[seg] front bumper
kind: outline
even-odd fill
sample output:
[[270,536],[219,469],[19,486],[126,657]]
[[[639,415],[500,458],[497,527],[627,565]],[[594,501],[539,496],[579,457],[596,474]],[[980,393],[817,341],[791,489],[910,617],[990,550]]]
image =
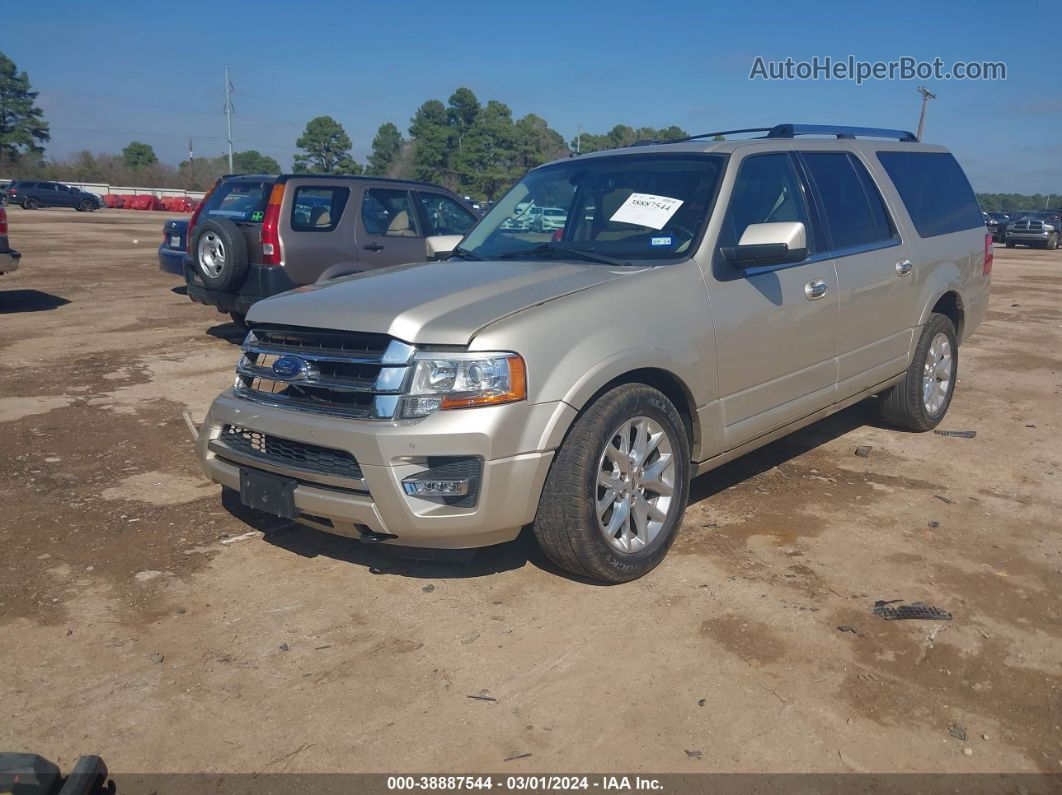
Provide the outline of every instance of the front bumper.
[[12,250],[0,252],[0,274],[12,272],[18,270],[21,255],[18,251]]
[[1010,242],[1022,244],[1026,244],[1041,243],[1046,244],[1054,233],[1044,232],[1026,232],[1008,231],[1006,235],[1006,242]]
[[[239,461],[227,457],[218,440],[224,425],[234,425],[285,439],[347,451],[356,458],[362,473],[362,483],[344,488],[335,478],[287,468],[273,460],[267,470],[298,479],[293,498],[301,523],[342,535],[377,540],[380,535],[391,536],[383,542],[400,546],[448,549],[474,548],[510,541],[533,519],[554,452],[577,412],[565,403],[515,404],[441,412],[418,421],[351,420],[263,406],[235,397],[230,389],[215,400],[201,429],[197,450],[206,477],[231,489],[240,489]],[[475,506],[463,507],[406,495],[401,480],[428,469],[426,458],[464,456],[481,458],[483,463]]]

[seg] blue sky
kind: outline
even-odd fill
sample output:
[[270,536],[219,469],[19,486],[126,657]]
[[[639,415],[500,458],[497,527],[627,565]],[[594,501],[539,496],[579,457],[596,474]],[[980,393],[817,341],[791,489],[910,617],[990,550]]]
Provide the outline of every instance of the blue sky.
[[[295,140],[311,116],[329,114],[341,121],[354,141],[354,155],[363,162],[378,124],[392,120],[405,132],[410,115],[426,98],[446,99],[458,85],[469,86],[481,100],[501,99],[519,116],[536,112],[570,140],[578,128],[599,133],[618,123],[659,127],[676,124],[692,132],[786,122],[828,123],[916,128],[919,106],[916,86],[924,83],[939,96],[929,107],[926,140],[951,147],[980,191],[1062,192],[1060,12],[1057,2],[824,3],[760,2],[513,2],[278,2],[230,3],[58,2],[5,4],[0,48],[29,74],[54,133],[47,153],[60,159],[81,148],[115,153],[133,138],[146,141],[169,163],[185,158],[189,136],[199,157],[224,151],[223,65],[229,62],[235,91],[234,139],[237,149],[258,149],[290,167]],[[1006,81],[749,81],[754,57],[773,59],[851,56],[865,61],[883,60],[1004,61],[1008,72]],[[1005,24],[1016,13],[1022,24]]]

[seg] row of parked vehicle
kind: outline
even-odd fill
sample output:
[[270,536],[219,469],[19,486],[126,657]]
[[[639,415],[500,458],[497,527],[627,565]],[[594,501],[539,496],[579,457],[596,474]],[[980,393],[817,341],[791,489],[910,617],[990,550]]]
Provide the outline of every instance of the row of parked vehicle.
[[617,583],[641,576],[662,561],[678,532],[693,477],[868,396],[877,395],[887,421],[918,432],[934,428],[945,416],[957,382],[959,350],[987,311],[993,248],[970,184],[952,154],[905,131],[782,124],[743,140],[744,129],[567,158],[531,170],[479,220],[460,198],[437,186],[393,180],[297,175],[228,177],[219,181],[184,229],[169,221],[162,250],[178,262],[192,299],[232,313],[249,327],[233,386],[217,397],[200,429],[197,449],[205,474],[249,507],[370,543],[416,548],[469,549],[511,540],[527,525],[555,564],[584,577]]
[[1014,213],[992,212],[984,212],[983,216],[986,226],[995,242],[1003,242],[1009,249],[1019,245],[1057,250],[1062,242],[1062,209],[1058,210],[1024,211]]

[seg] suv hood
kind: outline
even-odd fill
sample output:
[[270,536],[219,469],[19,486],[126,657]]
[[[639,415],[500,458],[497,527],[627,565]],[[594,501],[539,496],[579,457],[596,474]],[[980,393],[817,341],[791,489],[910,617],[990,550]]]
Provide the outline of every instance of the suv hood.
[[456,261],[421,263],[363,273],[304,287],[256,303],[249,312],[247,321],[387,334],[410,343],[446,345],[467,345],[479,330],[513,313],[595,286],[643,272],[646,268],[625,267],[615,268],[604,264],[545,260],[523,261]]

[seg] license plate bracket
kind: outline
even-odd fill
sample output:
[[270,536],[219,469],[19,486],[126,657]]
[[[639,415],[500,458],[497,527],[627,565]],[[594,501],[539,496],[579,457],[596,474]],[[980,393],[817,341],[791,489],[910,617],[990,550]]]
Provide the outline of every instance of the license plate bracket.
[[294,501],[294,491],[298,484],[297,480],[254,470],[240,468],[240,492],[241,502],[247,507],[287,519],[294,519],[298,514]]
[[183,248],[181,241],[181,237],[178,235],[169,235],[170,243],[171,248],[179,249]]

